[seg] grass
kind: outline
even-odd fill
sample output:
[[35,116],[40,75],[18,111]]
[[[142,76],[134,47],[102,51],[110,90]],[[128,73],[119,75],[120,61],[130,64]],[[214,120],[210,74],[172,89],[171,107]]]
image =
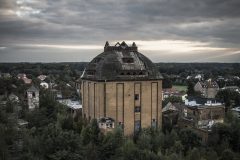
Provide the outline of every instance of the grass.
[[173,85],[173,89],[174,88],[179,91],[185,91],[186,93],[187,89],[187,86],[181,85]]

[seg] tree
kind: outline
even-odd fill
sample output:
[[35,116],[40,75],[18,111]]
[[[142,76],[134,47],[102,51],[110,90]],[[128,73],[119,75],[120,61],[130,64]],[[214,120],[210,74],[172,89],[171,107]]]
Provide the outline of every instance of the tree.
[[183,103],[182,98],[180,97],[175,96],[172,96],[165,98],[162,103],[163,103],[163,106],[167,105],[169,102],[174,103]]
[[197,92],[194,90],[195,82],[190,80],[187,82],[187,95],[190,96],[201,96],[201,93],[199,92]]
[[98,126],[97,120],[95,119],[93,119],[89,125],[82,129],[81,136],[83,138],[81,138],[84,145],[89,144],[90,142],[94,144],[95,145],[99,144],[101,140],[101,136],[102,138],[99,127]]
[[162,87],[165,88],[172,88],[172,82],[168,77],[164,77],[163,82],[163,83]]
[[196,135],[198,134],[194,133],[191,129],[185,128],[187,129],[182,129],[179,134],[179,137],[184,147],[184,152],[186,153],[188,150],[193,148],[196,147],[200,146],[200,138]]
[[115,159],[114,156],[117,155],[117,151],[119,151],[121,146],[122,146],[123,142],[123,134],[122,129],[117,127],[113,132],[109,132],[104,138],[102,142],[99,146],[99,153],[100,153],[99,157],[101,158],[98,158],[104,160],[109,159]]
[[224,101],[226,109],[226,113],[229,109],[233,104],[238,105],[239,105],[240,98],[240,94],[238,92],[229,90],[230,89],[225,89],[227,90],[221,90],[217,93],[216,98],[217,98]]
[[222,152],[222,156],[221,156],[220,160],[234,160],[234,155],[232,151],[229,149],[227,149]]
[[190,152],[189,156],[188,154],[189,158],[187,159],[192,160],[200,160],[201,158],[199,150],[197,148],[193,148]]

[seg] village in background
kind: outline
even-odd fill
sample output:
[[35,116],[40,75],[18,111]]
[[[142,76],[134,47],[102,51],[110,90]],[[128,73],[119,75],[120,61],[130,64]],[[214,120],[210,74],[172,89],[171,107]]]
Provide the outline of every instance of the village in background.
[[[90,159],[107,159],[116,156],[116,152],[124,152],[124,156],[127,156],[127,150],[131,149],[138,154],[137,146],[141,151],[141,145],[150,150],[144,151],[139,155],[151,156],[152,152],[165,159],[181,155],[183,160],[185,156],[189,159],[193,158],[196,153],[200,157],[206,154],[205,159],[219,158],[224,159],[223,151],[228,157],[239,158],[240,144],[240,129],[239,125],[240,113],[240,64],[220,63],[156,63],[160,73],[163,75],[162,93],[162,129],[158,136],[153,137],[151,129],[146,131],[141,131],[133,136],[133,143],[118,135],[120,133],[117,126],[113,121],[106,119],[103,121],[94,121],[90,122],[82,117],[81,81],[80,77],[82,74],[87,63],[2,63],[0,66],[0,106],[1,130],[0,135],[7,139],[0,142],[1,157],[10,157],[13,159],[34,159],[39,156],[46,156],[50,159],[57,159],[62,156],[70,160],[72,155],[79,160],[83,154]],[[158,144],[154,144],[150,139],[159,138],[159,135],[162,139],[158,140]],[[52,128],[60,127],[59,133]],[[61,143],[56,141],[64,141],[64,145],[56,146]],[[206,150],[201,150],[203,146],[208,146]],[[115,139],[120,137],[125,140]],[[108,133],[109,129],[114,132]],[[102,153],[100,158],[98,152]],[[68,145],[68,149],[64,147]],[[4,126],[8,128],[3,129]]]

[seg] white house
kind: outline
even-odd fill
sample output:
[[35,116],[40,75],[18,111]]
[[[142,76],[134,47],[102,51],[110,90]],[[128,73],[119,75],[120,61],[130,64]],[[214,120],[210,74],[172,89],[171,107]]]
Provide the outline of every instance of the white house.
[[49,84],[44,81],[40,83],[40,87],[41,85],[44,89],[48,89],[49,88]]

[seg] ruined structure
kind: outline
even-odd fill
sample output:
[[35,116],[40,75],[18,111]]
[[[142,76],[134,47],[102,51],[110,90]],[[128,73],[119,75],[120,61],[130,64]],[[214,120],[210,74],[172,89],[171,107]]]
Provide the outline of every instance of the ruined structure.
[[81,91],[83,110],[83,116],[90,120],[94,118],[98,120],[105,118],[112,119],[113,124],[110,126],[122,126],[125,135],[130,135],[142,128],[151,127],[162,127],[162,77],[155,65],[145,56],[138,52],[138,48],[134,42],[130,47],[125,42],[119,43],[119,42],[112,46],[107,41],[103,52],[97,56],[89,63],[81,77]]

